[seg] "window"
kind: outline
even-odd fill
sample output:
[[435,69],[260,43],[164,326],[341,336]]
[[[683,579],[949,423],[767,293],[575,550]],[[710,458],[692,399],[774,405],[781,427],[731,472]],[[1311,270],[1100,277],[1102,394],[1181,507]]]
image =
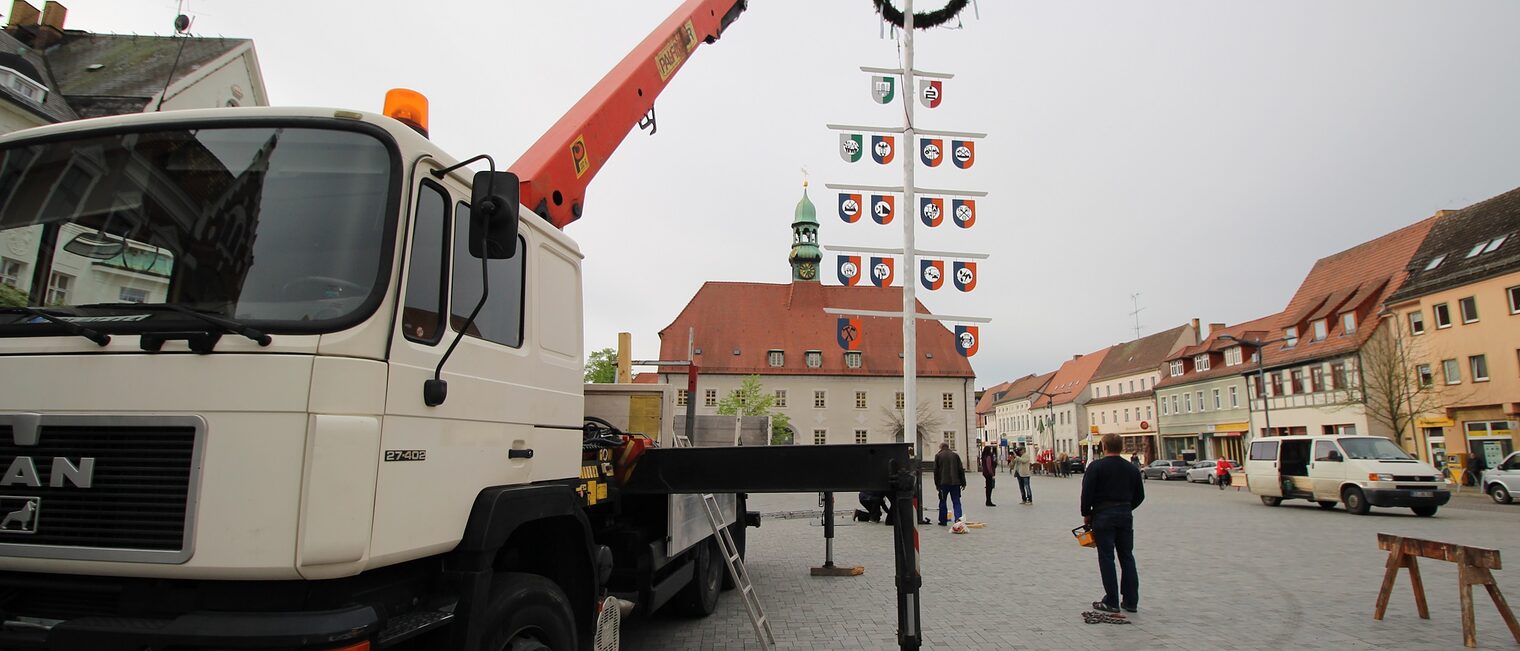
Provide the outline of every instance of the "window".
[[1099,412],[1100,420],[1100,424],[1107,424],[1107,412]]
[[1176,393],[1171,396],[1171,409],[1173,414],[1181,414],[1182,412],[1179,407],[1179,397]]
[[771,367],[780,367],[784,366],[785,360],[784,350],[770,350],[768,353],[768,365]]
[[1160,400],[1161,408],[1161,413],[1164,415],[1170,415],[1170,409],[1169,409],[1167,397],[1163,396]]
[[1511,314],[1520,314],[1520,286],[1511,287],[1506,290],[1508,299],[1509,309]]
[[148,292],[146,289],[122,287],[119,292],[118,297],[121,302],[128,303],[142,303],[147,300]]
[[1231,408],[1236,408],[1239,406],[1238,397],[1238,387],[1233,385],[1229,387],[1228,386],[1229,402]]
[[1410,332],[1415,335],[1423,334],[1425,330],[1423,315],[1422,311],[1409,312],[1407,316],[1408,319]]
[[1151,420],[1153,417],[1153,413],[1151,405],[1147,405],[1145,409],[1146,420]]
[[955,408],[955,397],[953,393],[947,393],[942,393],[942,408],[946,410],[951,410]]
[[1298,338],[1298,330],[1297,326],[1292,326],[1285,329],[1285,347],[1292,347],[1296,345]]
[[900,410],[904,409],[905,402],[904,393],[902,392],[896,392],[895,397],[895,409]]
[[827,443],[827,429],[813,429],[813,441],[815,445],[822,445]]
[[943,441],[948,444],[951,451],[957,450],[955,432],[953,431],[943,431]]
[[1447,255],[1441,254],[1430,260],[1424,268],[1425,272],[1436,268],[1443,262]]
[[1129,392],[1133,393],[1135,391],[1134,380],[1130,380],[1128,385],[1129,389]]
[[1319,319],[1312,322],[1313,334],[1313,341],[1321,341],[1325,339],[1327,335],[1327,323],[1325,319]]
[[1184,405],[1186,413],[1192,413],[1193,410],[1192,405],[1192,393],[1184,393]]
[[1459,306],[1462,318],[1464,324],[1476,322],[1479,318],[1475,297],[1466,297],[1459,300]]
[[1343,314],[1342,313],[1343,330],[1343,334],[1346,335],[1354,334],[1357,329],[1357,319],[1354,312],[1348,312]]
[[1499,248],[1507,240],[1508,234],[1494,239],[1488,242],[1487,246],[1483,249],[1482,254],[1490,253]]
[[1338,362],[1331,365],[1331,381],[1334,385],[1326,388],[1330,389],[1345,389],[1349,387],[1349,379],[1346,367],[1343,362]]
[[868,441],[868,431],[864,429],[856,429],[854,432],[854,440],[856,444],[866,444]]
[[1280,441],[1270,440],[1258,440],[1251,443],[1249,457],[1251,460],[1272,461],[1276,461]]
[[1325,440],[1317,440],[1314,445],[1314,461],[1319,462],[1339,462],[1343,460],[1336,445],[1333,441]]
[[1213,408],[1217,410],[1222,409],[1222,403],[1221,392],[1219,388],[1214,388],[1212,391]]
[[1195,356],[1194,361],[1195,370],[1200,371],[1208,370],[1210,367],[1208,354],[1201,355]]
[[1447,359],[1442,361],[1444,380],[1445,384],[1451,385],[1461,383],[1459,364],[1456,359]]
[[[1124,422],[1129,423],[1131,420],[1130,416],[1131,412],[1130,408],[1126,408],[1123,413],[1124,417]],[[1138,413],[1138,408],[1136,410]]]
[[677,389],[676,405],[680,407],[684,407],[688,405],[689,400],[688,389]]
[[863,391],[855,391],[855,409],[867,409],[867,392]]
[[806,366],[809,368],[820,368],[822,364],[822,355],[821,351],[813,350],[805,353]]
[[1205,401],[1204,392],[1200,390],[1196,392],[1198,407],[1198,411],[1201,412],[1205,411]]
[[[489,280],[489,296],[467,334],[514,348],[522,346],[523,318],[523,297],[526,239],[519,235],[515,253],[511,258],[490,260],[486,263]],[[455,235],[454,239],[451,325],[456,331],[462,328],[481,297],[481,258],[471,254],[468,240],[469,228],[457,226],[469,223],[469,206],[459,201],[454,210]]]
[[714,389],[706,389],[704,392],[704,407],[717,407],[717,391]]
[[857,369],[862,367],[862,353],[858,351],[848,351],[844,353],[844,360],[847,368]]
[[[444,279],[448,265],[448,200],[442,188],[431,182],[423,182],[418,193],[418,204],[415,213],[405,299],[402,317],[402,332],[407,339],[430,344],[437,343],[442,335],[442,316],[446,311]],[[477,257],[475,272],[478,279],[479,271]]]
[[1433,385],[1434,381],[1433,373],[1429,364],[1421,364],[1417,366],[1417,372],[1419,385],[1423,387],[1429,387]]
[[814,407],[819,409],[826,408],[827,404],[827,398],[826,391],[820,390],[814,390]]
[[774,397],[773,407],[783,408],[787,407],[787,391],[783,389],[779,389],[774,392]]
[[1290,384],[1293,395],[1304,393],[1304,375],[1302,369],[1292,369],[1290,372]]
[[20,282],[24,275],[26,265],[19,261],[6,258],[0,258],[0,284],[16,288],[20,288]]
[[1322,364],[1317,364],[1314,366],[1310,367],[1310,378],[1311,384],[1310,391],[1325,391],[1324,378],[1324,368]]
[[1234,366],[1242,363],[1242,352],[1240,346],[1233,346],[1227,349],[1226,349],[1224,354],[1226,366]]
[[57,272],[51,272],[46,295],[46,305],[58,305],[67,304],[69,300],[69,292],[72,286],[73,276]]
[[1144,392],[1147,388],[1147,378],[1140,378],[1140,390]]
[[1486,355],[1469,356],[1470,370],[1473,382],[1487,381],[1489,378],[1486,360]]
[[1444,303],[1433,305],[1434,320],[1438,329],[1443,329],[1451,326],[1451,319],[1448,305]]
[[1175,360],[1171,362],[1170,369],[1170,376],[1175,377],[1183,374],[1183,366],[1184,364],[1182,360]]
[[1270,392],[1272,396],[1279,396],[1283,394],[1282,376],[1281,372],[1273,372],[1270,376]]

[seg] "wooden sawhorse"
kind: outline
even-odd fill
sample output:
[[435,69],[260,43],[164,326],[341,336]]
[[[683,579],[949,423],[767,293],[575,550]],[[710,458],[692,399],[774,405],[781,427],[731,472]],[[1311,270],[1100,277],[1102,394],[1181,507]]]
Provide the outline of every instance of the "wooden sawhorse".
[[1464,643],[1469,648],[1477,647],[1471,586],[1483,584],[1516,642],[1520,644],[1520,625],[1500,591],[1490,570],[1502,569],[1500,554],[1498,550],[1378,533],[1378,548],[1389,551],[1385,574],[1376,603],[1374,620],[1382,620],[1387,608],[1399,567],[1408,568],[1418,614],[1423,619],[1430,619],[1417,560],[1420,557],[1457,563]]

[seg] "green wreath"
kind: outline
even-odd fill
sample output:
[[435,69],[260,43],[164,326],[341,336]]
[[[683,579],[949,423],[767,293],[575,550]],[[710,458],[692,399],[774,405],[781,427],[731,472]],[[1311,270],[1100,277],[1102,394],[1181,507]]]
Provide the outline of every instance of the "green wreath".
[[[970,0],[949,0],[945,7],[935,11],[924,13],[914,13],[914,29],[927,29],[942,25],[958,15],[969,4]],[[886,0],[872,0],[876,11],[888,22],[900,28],[904,26],[905,17],[902,11],[893,6]]]

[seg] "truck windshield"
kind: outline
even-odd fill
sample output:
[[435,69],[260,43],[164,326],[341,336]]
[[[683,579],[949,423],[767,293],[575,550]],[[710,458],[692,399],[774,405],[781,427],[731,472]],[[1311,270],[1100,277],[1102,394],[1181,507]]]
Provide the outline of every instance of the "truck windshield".
[[1339,438],[1339,442],[1348,457],[1354,459],[1387,460],[1405,460],[1411,458],[1407,453],[1389,440],[1380,438]]
[[[0,306],[35,306],[96,329],[122,331],[167,322],[195,322],[177,310],[133,311],[129,303],[163,303],[256,324],[273,331],[320,331],[351,319],[382,288],[393,165],[390,148],[376,137],[355,131],[301,127],[155,128],[149,131],[114,132],[0,145]],[[0,313],[0,335],[51,334],[58,326],[16,309]]]

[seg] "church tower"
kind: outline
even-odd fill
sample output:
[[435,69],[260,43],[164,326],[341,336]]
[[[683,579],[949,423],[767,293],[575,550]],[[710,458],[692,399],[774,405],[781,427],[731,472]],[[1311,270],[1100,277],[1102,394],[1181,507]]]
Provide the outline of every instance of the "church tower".
[[819,282],[820,264],[822,257],[818,244],[818,232],[819,224],[816,217],[816,208],[807,195],[807,182],[804,180],[804,193],[794,212],[794,220],[792,224],[793,242],[789,257],[792,273],[791,277],[793,282]]

